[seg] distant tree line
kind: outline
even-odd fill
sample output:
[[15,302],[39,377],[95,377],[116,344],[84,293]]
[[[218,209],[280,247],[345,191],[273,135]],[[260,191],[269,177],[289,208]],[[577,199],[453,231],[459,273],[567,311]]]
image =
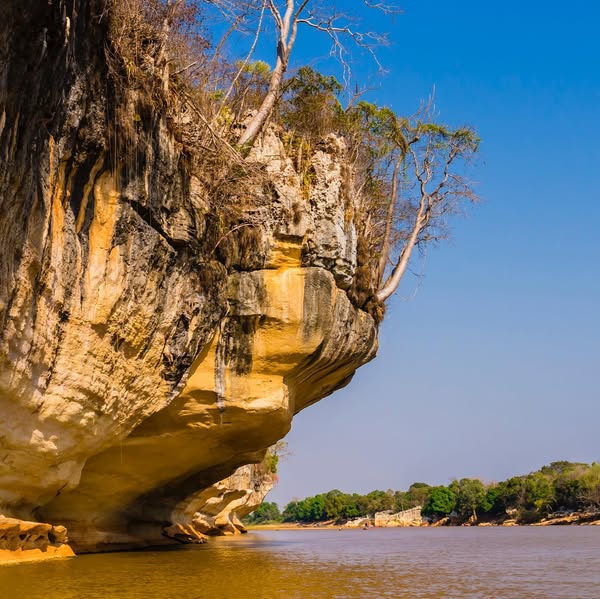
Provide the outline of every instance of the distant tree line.
[[267,522],[299,522],[306,523],[330,521],[341,521],[354,518],[372,516],[377,512],[389,510],[396,512],[419,506],[423,506],[423,515],[436,519],[452,515],[464,521],[472,518],[495,519],[509,514],[524,523],[537,521],[552,512],[569,511],[600,510],[600,463],[587,464],[558,461],[543,467],[537,471],[526,475],[512,477],[502,482],[486,484],[479,479],[467,478],[452,481],[448,486],[433,486],[420,482],[413,483],[407,491],[375,490],[365,495],[344,493],[336,490],[288,503],[281,513],[276,503],[265,502],[245,520],[249,525]]

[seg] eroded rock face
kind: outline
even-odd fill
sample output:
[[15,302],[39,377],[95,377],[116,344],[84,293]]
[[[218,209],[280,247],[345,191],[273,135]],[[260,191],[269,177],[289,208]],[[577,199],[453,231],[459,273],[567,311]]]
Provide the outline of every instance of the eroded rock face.
[[240,519],[258,507],[274,484],[274,475],[255,464],[240,467],[230,477],[196,493],[180,502],[172,511],[170,517],[173,524],[163,529],[163,535],[180,541],[182,534],[192,542],[203,542],[207,536],[230,535],[245,533],[246,529]]
[[8,0],[0,8],[0,248],[0,513],[25,519],[35,517],[68,527],[75,548],[83,551],[150,544],[218,530],[231,532],[239,527],[234,516],[260,500],[268,487],[241,466],[260,462],[267,448],[288,433],[293,415],[347,383],[357,368],[375,355],[378,333],[371,317],[352,305],[346,294],[357,264],[351,200],[344,185],[344,146],[336,139],[325,140],[312,157],[314,183],[307,197],[275,131],[268,131],[248,159],[265,166],[273,193],[263,204],[259,239],[249,254],[230,261],[203,245],[212,199],[184,167],[182,147],[159,114],[139,124],[133,158],[122,156],[110,144],[112,99],[105,77],[103,2]]
[[421,512],[423,507],[419,506],[414,508],[395,513],[392,511],[387,511],[375,513],[373,523],[375,527],[396,527],[419,526],[421,525],[423,521]]
[[[374,350],[375,337],[371,318],[353,309],[343,290],[337,289],[332,274],[320,268],[284,267],[231,275],[228,288],[230,312],[192,366],[186,384],[180,394],[165,407],[148,417],[120,442],[88,459],[77,487],[51,500],[41,511],[45,518],[66,524],[78,549],[96,549],[104,534],[112,547],[119,537],[116,531],[128,531],[122,543],[136,542],[135,538],[159,540],[162,529],[159,523],[176,520],[172,513],[181,511],[181,504],[198,501],[197,493],[223,478],[239,465],[260,460],[265,450],[288,432],[294,413],[331,392],[350,377],[356,367],[357,352],[362,351],[361,359],[367,360]],[[85,532],[79,535],[80,522],[86,522]],[[91,547],[86,542],[96,539]],[[199,506],[194,511],[206,511]]]
[[0,516],[0,561],[29,561],[47,558],[70,557],[74,553],[67,543],[68,539],[65,526],[53,526],[47,523],[33,522]]

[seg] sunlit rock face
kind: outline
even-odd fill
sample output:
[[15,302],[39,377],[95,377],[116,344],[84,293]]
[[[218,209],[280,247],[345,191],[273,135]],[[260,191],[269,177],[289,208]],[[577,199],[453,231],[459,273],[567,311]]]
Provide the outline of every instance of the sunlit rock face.
[[53,526],[47,523],[31,522],[0,516],[0,562],[14,562],[73,556],[73,552],[67,543],[66,527],[62,526]]
[[[215,334],[191,367],[187,382],[180,394],[167,405],[146,418],[126,437],[106,450],[88,458],[78,486],[51,500],[42,510],[43,517],[68,525],[76,549],[95,549],[86,542],[104,543],[103,534],[108,544],[136,542],[135,538],[159,540],[162,533],[161,523],[177,520],[172,514],[181,512],[181,503],[197,501],[196,493],[223,478],[239,465],[261,460],[265,449],[287,434],[294,413],[331,392],[350,377],[356,367],[356,350],[362,348],[364,360],[370,355],[374,341],[371,319],[351,306],[344,292],[338,289],[331,274],[320,268],[285,268],[230,275],[229,284],[230,312],[221,322]],[[78,534],[79,522],[87,523],[83,536]],[[122,539],[115,531],[129,531]],[[199,505],[194,511],[205,511]]]
[[262,464],[241,466],[229,477],[191,495],[178,503],[169,514],[171,525],[162,529],[162,535],[170,539],[193,543],[204,542],[208,536],[241,534],[247,531],[240,519],[258,507],[266,495],[272,488],[276,477],[269,470],[265,470]]
[[75,548],[83,551],[183,540],[188,536],[238,529],[234,515],[257,505],[270,484],[238,468],[261,461],[267,448],[288,433],[293,415],[347,383],[359,366],[375,356],[377,330],[371,316],[353,306],[346,295],[357,263],[351,198],[345,188],[344,147],[337,139],[325,140],[312,156],[313,182],[307,195],[275,131],[266,132],[249,158],[268,172],[270,194],[262,204],[263,217],[253,246],[229,260],[204,243],[212,200],[204,185],[185,170],[181,146],[159,114],[140,125],[133,150],[111,145],[111,99],[106,81],[105,34],[101,1],[48,2],[6,0],[0,8],[0,194],[0,514],[67,526]]

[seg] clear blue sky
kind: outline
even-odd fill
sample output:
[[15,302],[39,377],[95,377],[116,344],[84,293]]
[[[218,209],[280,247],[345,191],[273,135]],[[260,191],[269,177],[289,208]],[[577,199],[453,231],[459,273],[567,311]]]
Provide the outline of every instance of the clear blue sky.
[[[391,23],[382,20],[376,25],[391,32],[392,46],[379,53],[390,72],[370,98],[404,113],[411,113],[435,86],[439,119],[451,125],[472,124],[483,139],[478,167],[472,173],[484,202],[454,226],[453,239],[428,254],[425,276],[415,296],[416,277],[409,278],[390,308],[381,329],[379,356],[361,369],[349,386],[297,416],[287,440],[294,455],[280,465],[280,483],[268,498],[279,503],[336,488],[350,492],[406,488],[415,480],[444,485],[454,477],[474,476],[493,481],[531,471],[555,459],[600,461],[600,393],[598,388],[600,307],[600,195],[597,176],[600,170],[600,48],[597,29],[600,18],[600,5],[588,0],[487,3],[479,1],[403,0],[404,14]],[[300,33],[296,61],[304,59],[306,48]]]

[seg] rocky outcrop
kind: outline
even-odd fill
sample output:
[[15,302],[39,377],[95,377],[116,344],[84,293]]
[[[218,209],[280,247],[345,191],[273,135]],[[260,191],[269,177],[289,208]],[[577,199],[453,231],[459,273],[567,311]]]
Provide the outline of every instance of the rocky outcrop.
[[531,524],[533,526],[552,526],[589,524],[594,525],[599,525],[600,523],[599,517],[600,513],[596,510],[592,510],[590,511],[575,512],[564,514],[550,514],[549,516]]
[[272,489],[275,476],[259,464],[242,466],[230,477],[196,493],[179,504],[171,513],[172,525],[162,530],[165,536],[177,540],[184,539],[193,542],[203,542],[207,536],[232,535],[248,532],[240,519],[247,515],[259,506],[268,492]]
[[387,511],[379,512],[374,515],[374,527],[399,527],[420,526],[423,522],[421,513],[422,507],[419,506],[414,508],[394,513],[393,511]]
[[0,516],[0,562],[30,561],[48,558],[69,557],[74,555],[72,550],[67,543],[67,532],[64,526],[54,526],[45,523],[31,522]]
[[[265,490],[243,466],[260,462],[267,448],[288,433],[293,415],[349,382],[356,368],[375,356],[378,333],[373,318],[352,304],[347,294],[357,267],[353,201],[347,189],[344,145],[334,138],[326,140],[311,155],[312,181],[307,194],[275,130],[267,131],[247,160],[264,174],[256,192],[263,200],[252,207],[251,225],[218,230],[219,205],[208,184],[189,169],[190,158],[165,114],[144,111],[133,92],[119,96],[107,75],[105,4],[100,0],[58,0],[47,2],[6,0],[0,8],[0,436],[0,513],[26,520],[36,518],[67,527],[75,550],[88,551],[199,539],[206,533],[239,529],[234,512],[242,514]],[[123,114],[132,116],[131,131],[123,132]]]
[[344,525],[344,527],[349,528],[368,528],[373,526],[373,519],[370,517],[359,517],[347,521]]

